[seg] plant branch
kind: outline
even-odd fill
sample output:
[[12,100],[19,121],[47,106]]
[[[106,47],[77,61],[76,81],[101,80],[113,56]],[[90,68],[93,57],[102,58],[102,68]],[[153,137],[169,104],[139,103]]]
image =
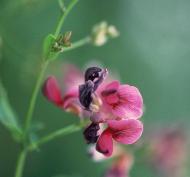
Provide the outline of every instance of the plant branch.
[[72,50],[78,48],[87,44],[90,43],[91,38],[88,36],[84,38],[71,44],[71,46],[69,47],[64,48],[63,51],[64,52]]
[[23,173],[24,165],[26,158],[27,152],[28,151],[24,150],[20,152],[18,159],[16,168],[15,173],[15,177],[22,177]]
[[[35,147],[43,144],[50,141],[57,137],[72,133],[78,131],[82,128],[81,126],[73,125],[67,127],[56,131],[51,134],[44,137],[38,141],[31,145],[28,145],[27,141],[29,133],[28,129],[29,130],[35,107],[38,93],[39,92],[44,75],[49,63],[49,60],[44,59],[42,63],[42,67],[41,69],[35,85],[34,88],[30,101],[28,110],[24,126],[24,133],[23,137],[22,142],[24,146],[20,153],[16,164],[15,177],[22,177],[23,175],[24,166],[27,155],[29,149],[33,150],[34,148]],[[62,13],[60,20],[59,19],[54,35],[56,39],[59,35],[65,19],[71,10],[78,1],[79,0],[72,0],[69,5],[67,9]],[[87,43],[87,38],[82,40],[81,40],[71,46],[70,49],[65,50],[65,51],[73,49],[81,46]]]
[[58,22],[54,35],[56,39],[60,33],[62,27],[65,20],[65,19],[69,13],[78,1],[79,0],[72,0],[72,1],[66,9]]
[[37,80],[32,94],[29,106],[28,112],[27,112],[25,124],[24,131],[25,139],[28,132],[28,130],[30,125],[34,110],[37,97],[39,90],[40,89],[44,74],[49,63],[48,61],[44,62],[44,64],[43,62],[42,67]]
[[85,125],[86,124],[76,125],[73,124],[55,131],[51,133],[50,134],[43,137],[35,142],[34,141],[31,145],[30,144],[28,148],[30,151],[34,150],[40,146],[48,142],[57,138],[62,137],[69,134],[74,133],[81,130]]

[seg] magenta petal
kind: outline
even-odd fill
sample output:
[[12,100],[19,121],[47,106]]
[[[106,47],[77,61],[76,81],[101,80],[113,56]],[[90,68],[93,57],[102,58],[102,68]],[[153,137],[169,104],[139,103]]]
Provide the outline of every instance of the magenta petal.
[[43,86],[43,90],[42,90],[45,97],[50,101],[56,104],[56,105],[60,105],[62,103],[61,92],[61,91],[57,82],[56,78],[52,76],[48,77]]
[[121,85],[118,90],[118,93],[121,99],[124,100],[122,104],[118,105],[118,108],[116,107],[115,113],[119,115],[117,116],[121,116],[118,114],[121,112],[125,115],[121,115],[125,118],[132,118],[136,119],[141,117],[143,113],[143,100],[139,90],[136,87],[128,85]]
[[78,97],[78,89],[74,88],[66,92],[63,98],[63,108],[66,108],[69,104],[76,103],[78,102],[79,107],[80,106],[80,102],[79,104]]
[[116,116],[120,118],[127,119],[137,119],[141,117],[143,113],[143,109],[141,108],[136,107],[134,104],[125,104],[123,103],[118,105],[112,109],[112,113]]
[[105,129],[107,130],[104,130],[102,134],[100,136],[97,142],[96,146],[96,150],[101,153],[108,157],[112,155],[113,149],[113,144],[112,135],[110,131],[108,130],[110,129]]
[[106,85],[106,90],[113,90],[111,89],[117,90],[118,89],[120,84],[119,81],[115,80],[116,81],[113,81],[110,83]]
[[112,134],[113,139],[123,144],[132,144],[136,142],[141,136],[143,131],[143,125],[141,121],[133,119],[126,119],[128,120],[124,120],[116,121],[117,120],[108,121],[108,124],[109,128],[113,131]]
[[121,104],[117,105],[116,107],[112,108],[112,111],[113,115],[114,115],[120,118],[126,118],[124,119],[128,118],[131,118],[131,114],[129,114],[128,110],[125,108],[127,107]]
[[82,84],[83,82],[83,75],[81,71],[74,65],[70,64],[65,64],[63,70],[64,73],[62,74],[64,75],[63,80],[65,90],[70,90],[72,88],[76,87],[78,90],[78,85]]

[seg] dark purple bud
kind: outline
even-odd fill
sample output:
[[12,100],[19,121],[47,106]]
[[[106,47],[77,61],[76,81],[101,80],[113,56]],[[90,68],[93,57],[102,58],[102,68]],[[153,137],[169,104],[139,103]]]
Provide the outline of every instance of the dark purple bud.
[[91,67],[87,69],[85,73],[85,81],[92,80],[90,81],[95,81],[93,80],[99,77],[99,72],[103,71],[102,70],[101,68],[95,67]]
[[82,105],[87,109],[89,109],[89,107],[92,101],[92,94],[94,90],[94,84],[93,82],[89,80],[90,81],[85,82],[85,84],[80,85],[79,88],[79,100]]
[[87,69],[85,73],[85,82],[89,80],[91,80],[94,84],[94,92],[102,82],[106,76],[107,74],[107,69],[102,69],[98,67],[91,67]]
[[99,124],[97,123],[92,123],[84,130],[83,134],[85,139],[87,143],[88,144],[92,144],[97,142],[98,136],[99,138],[98,132],[100,128]]

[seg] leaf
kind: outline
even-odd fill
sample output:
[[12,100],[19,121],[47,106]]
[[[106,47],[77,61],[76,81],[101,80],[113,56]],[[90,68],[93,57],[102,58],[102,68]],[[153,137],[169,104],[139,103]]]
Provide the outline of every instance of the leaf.
[[9,103],[7,95],[5,89],[4,89],[2,84],[0,81],[0,121],[11,133],[16,140],[20,140],[20,139],[22,135],[22,131],[18,123],[17,118]]
[[54,60],[57,56],[59,53],[55,51],[52,50],[53,46],[54,42],[55,44],[56,39],[54,35],[50,34],[49,35],[48,34],[44,40],[43,47],[43,56],[45,60]]

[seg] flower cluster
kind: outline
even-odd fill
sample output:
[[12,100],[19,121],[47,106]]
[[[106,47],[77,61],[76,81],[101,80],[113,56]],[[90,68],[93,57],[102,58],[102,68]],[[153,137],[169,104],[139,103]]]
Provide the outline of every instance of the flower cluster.
[[166,129],[162,129],[157,132],[156,133],[148,142],[149,152],[149,160],[152,166],[160,176],[166,177],[170,176],[174,177],[178,177],[185,176],[186,172],[186,168],[188,164],[188,142],[187,138],[186,133],[184,130],[179,127],[172,127],[168,128],[168,126]]
[[104,175],[104,177],[129,177],[129,173],[131,168],[133,164],[133,155],[127,152],[122,152],[124,153],[119,154],[116,158],[112,165],[108,168]]
[[109,38],[115,38],[119,36],[119,33],[115,26],[111,25],[104,21],[94,26],[92,32],[92,43],[96,46],[101,46],[105,44]]
[[61,90],[56,80],[53,76],[48,77],[43,87],[43,93],[49,101],[53,102],[57,106],[67,111],[73,112],[81,117],[89,117],[92,123],[84,130],[84,136],[88,144],[92,144],[96,143],[96,150],[108,157],[112,155],[113,149],[113,142],[115,141],[122,144],[132,144],[136,142],[140,137],[143,130],[143,126],[142,122],[138,120],[143,114],[143,100],[141,95],[139,91],[136,87],[125,84],[120,84],[120,82],[115,80],[111,81],[107,77],[108,73],[107,69],[103,69],[98,67],[91,67],[86,70],[84,76],[76,69],[72,67],[66,75],[65,79],[66,87],[64,94],[62,94]]

